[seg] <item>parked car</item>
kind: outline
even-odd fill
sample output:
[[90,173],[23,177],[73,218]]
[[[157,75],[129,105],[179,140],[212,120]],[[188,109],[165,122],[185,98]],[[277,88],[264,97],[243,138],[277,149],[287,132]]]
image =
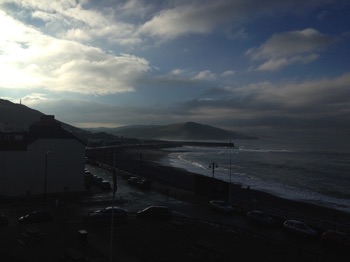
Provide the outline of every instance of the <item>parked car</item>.
[[264,226],[272,226],[276,224],[276,220],[271,217],[271,216],[264,212],[259,210],[252,210],[248,212],[247,212],[246,216],[247,216],[248,221],[254,222],[260,224]]
[[142,189],[149,190],[151,186],[151,181],[148,179],[140,177],[134,176],[132,176],[128,178],[127,181],[130,185],[134,185]]
[[105,191],[111,191],[112,189],[112,188],[109,182],[104,180],[100,182],[99,185],[100,188]]
[[124,222],[125,222],[127,218],[128,212],[127,210],[119,207],[108,207],[101,209],[91,212],[89,212],[88,217],[89,221],[94,222],[106,222],[111,220],[112,214],[112,210],[113,212],[113,217],[115,221]]
[[336,248],[342,248],[346,249],[350,248],[350,235],[340,231],[330,230],[326,230],[326,231],[322,233],[321,238],[322,243],[327,247]]
[[287,232],[292,233],[299,236],[306,237],[316,237],[317,235],[317,231],[311,228],[310,226],[303,222],[296,220],[286,220],[283,225],[283,226],[286,231]]
[[166,220],[171,218],[172,212],[170,208],[165,206],[149,206],[137,212],[137,218],[146,219],[162,219]]
[[211,200],[209,203],[210,207],[214,210],[225,214],[232,214],[234,212],[234,208],[227,202],[222,200]]
[[9,222],[8,218],[3,214],[0,214],[0,227],[3,227],[8,226]]
[[143,178],[142,178],[138,180],[137,186],[140,187],[142,189],[149,190],[151,187],[151,181],[147,179]]
[[132,176],[128,178],[127,181],[129,184],[134,185],[138,185],[138,184],[140,180],[140,178],[135,176]]
[[23,216],[21,216],[18,220],[19,223],[35,223],[48,222],[53,220],[52,217],[52,213],[49,211],[42,210],[38,210],[29,213]]
[[102,178],[95,175],[93,175],[93,183],[95,183],[97,185],[103,181],[103,179]]

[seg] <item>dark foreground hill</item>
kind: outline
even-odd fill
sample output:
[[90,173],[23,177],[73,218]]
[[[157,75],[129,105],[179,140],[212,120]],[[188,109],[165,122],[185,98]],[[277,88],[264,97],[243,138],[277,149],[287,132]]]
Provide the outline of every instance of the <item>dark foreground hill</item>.
[[33,123],[39,120],[42,115],[44,115],[44,114],[36,110],[27,107],[21,104],[16,104],[11,102],[7,100],[0,99],[0,124],[4,126],[8,126],[8,128],[23,127],[27,127]]
[[[102,130],[109,133],[120,136],[124,136],[135,137],[141,139],[149,139],[172,140],[180,140],[184,141],[189,140],[220,140],[243,139],[251,139],[255,137],[253,137],[238,133],[222,129],[207,125],[200,124],[192,122],[188,122],[184,123],[174,124],[161,126],[155,125],[126,126],[117,128],[101,129],[94,129],[97,130]],[[93,128],[88,130],[93,131]]]
[[[30,125],[40,120],[41,116],[46,115],[39,111],[30,108],[24,105],[20,104],[13,103],[7,100],[0,99],[0,131],[12,131],[27,130]],[[112,135],[103,133],[92,133],[88,131],[81,129],[57,120],[61,124],[62,128],[73,134],[77,137],[81,139],[86,142],[90,139],[97,139],[112,140],[116,138]]]

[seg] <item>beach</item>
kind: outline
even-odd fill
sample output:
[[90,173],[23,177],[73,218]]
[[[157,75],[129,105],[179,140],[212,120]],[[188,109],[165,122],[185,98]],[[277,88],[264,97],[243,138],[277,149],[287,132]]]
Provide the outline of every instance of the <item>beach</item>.
[[[348,230],[350,225],[350,213],[341,211],[311,203],[287,199],[276,196],[272,194],[234,184],[232,184],[232,202],[237,205],[245,203],[248,207],[262,209],[272,212],[277,212],[286,217],[286,218],[293,217],[312,219],[329,222],[333,226],[339,225],[347,227],[343,230]],[[195,184],[194,178],[197,174],[189,172],[185,170],[159,164],[159,160],[169,153],[159,148],[137,148],[122,149],[118,154],[117,168],[154,180],[171,189],[175,192],[179,191],[185,196],[187,191],[192,197],[194,196]],[[210,195],[206,196],[195,196],[205,200],[210,200]],[[142,152],[142,157],[140,158],[140,152]],[[177,194],[181,197],[181,193]]]

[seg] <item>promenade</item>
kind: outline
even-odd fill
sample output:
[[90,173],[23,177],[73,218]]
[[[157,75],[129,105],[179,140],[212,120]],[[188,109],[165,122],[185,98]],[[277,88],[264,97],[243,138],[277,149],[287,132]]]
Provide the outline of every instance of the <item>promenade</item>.
[[[110,261],[230,261],[254,261],[262,259],[272,261],[337,261],[341,262],[348,261],[346,257],[325,252],[323,258],[316,254],[304,252],[294,248],[267,240],[257,233],[237,227],[227,227],[218,223],[212,223],[193,218],[175,217],[169,221],[138,220],[131,212],[126,224],[115,225],[113,232],[113,241],[111,246],[111,229],[110,224],[96,225],[89,223],[85,218],[88,211],[97,207],[110,205],[110,197],[100,199],[101,193],[98,189],[94,189],[88,194],[65,199],[64,205],[55,207],[53,198],[49,202],[54,214],[54,221],[49,223],[26,225],[18,225],[15,219],[25,211],[37,206],[36,202],[17,202],[4,205],[0,208],[10,215],[11,223],[7,228],[0,228],[0,261],[28,262],[83,261],[105,262]],[[152,190],[164,194],[171,201],[177,200],[196,206],[206,206],[208,199],[197,195],[189,191],[155,182],[152,185]],[[133,189],[122,177],[124,173],[118,172],[118,195],[133,196]],[[28,231],[36,233],[32,238],[26,238]],[[84,238],[79,232],[84,229],[87,233]],[[133,202],[128,205],[129,208],[137,203]],[[104,201],[94,203],[96,199]]]

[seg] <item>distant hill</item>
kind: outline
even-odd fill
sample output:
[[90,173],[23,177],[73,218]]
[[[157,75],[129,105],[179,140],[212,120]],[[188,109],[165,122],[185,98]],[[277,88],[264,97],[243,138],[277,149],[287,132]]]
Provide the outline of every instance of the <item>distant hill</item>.
[[[166,140],[189,141],[227,140],[236,139],[248,139],[255,138],[246,135],[206,125],[191,122],[167,125],[137,125],[112,128],[81,129],[55,119],[62,124],[60,125],[65,129],[84,141],[90,141],[107,144],[102,141],[108,141],[108,143],[117,143],[121,144],[128,143],[139,143],[138,139],[149,140]],[[40,120],[40,118],[44,113],[30,108],[24,105],[13,103],[7,100],[0,99],[0,131],[22,128],[22,129],[26,129],[33,123]]]
[[87,129],[92,132],[97,131],[102,131],[110,133],[114,135],[120,136],[124,136],[133,137],[141,139],[154,139],[165,140],[192,141],[219,140],[242,139],[251,139],[256,138],[235,132],[229,131],[211,126],[209,125],[205,125],[192,122],[188,122],[184,123],[175,124],[160,126],[162,125],[148,125],[126,126],[115,128],[109,128]]

